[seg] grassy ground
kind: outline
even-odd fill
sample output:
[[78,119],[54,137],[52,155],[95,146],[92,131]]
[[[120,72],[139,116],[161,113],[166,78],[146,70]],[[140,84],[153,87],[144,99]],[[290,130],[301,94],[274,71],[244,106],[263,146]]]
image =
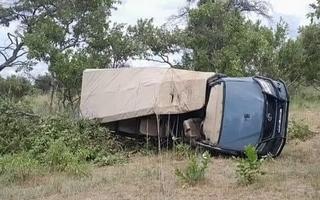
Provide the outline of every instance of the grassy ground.
[[[53,174],[46,176],[35,177],[23,183],[10,185],[0,185],[0,199],[50,199],[54,200],[67,199],[82,199],[86,200],[103,199],[182,199],[186,200],[191,199],[299,199],[320,199],[320,134],[315,134],[313,137],[303,142],[296,140],[290,140],[279,158],[264,163],[261,169],[267,173],[261,177],[253,184],[248,186],[238,185],[235,172],[235,161],[231,158],[226,158],[216,157],[212,158],[205,180],[193,187],[184,187],[177,179],[174,173],[175,168],[186,166],[186,160],[179,161],[175,159],[173,152],[163,152],[159,155],[134,155],[127,164],[98,168],[93,168],[92,176],[88,178],[77,179],[68,177],[61,174]],[[301,121],[309,126],[312,131],[316,132],[320,132],[320,106],[316,104],[305,105],[303,104],[294,104],[291,108],[290,119]]]

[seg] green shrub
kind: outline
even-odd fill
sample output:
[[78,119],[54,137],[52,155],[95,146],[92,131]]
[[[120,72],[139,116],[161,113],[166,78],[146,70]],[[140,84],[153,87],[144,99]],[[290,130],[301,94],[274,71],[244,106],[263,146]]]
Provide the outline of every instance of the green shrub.
[[250,145],[245,148],[245,152],[246,158],[242,159],[239,159],[236,168],[237,166],[236,172],[240,183],[249,184],[253,183],[256,179],[258,175],[262,174],[260,168],[263,160],[258,158],[257,152],[255,147],[251,145]]
[[204,179],[205,174],[207,167],[208,169],[208,164],[210,161],[210,156],[208,152],[204,152],[200,157],[195,155],[190,157],[190,160],[187,166],[184,170],[176,169],[175,171],[175,175],[182,181],[186,184],[191,185],[191,186],[194,185],[200,181]]
[[3,182],[8,182],[6,183],[15,182],[21,182],[25,181],[32,176],[39,174],[40,170],[39,162],[31,157],[28,153],[22,153],[20,154],[6,155],[0,158],[0,180]]
[[289,134],[288,134],[290,139],[297,139],[303,141],[304,141],[313,136],[315,134],[309,128],[309,126],[300,122],[294,121],[294,120],[289,122],[288,130]]
[[190,145],[183,143],[179,143],[174,146],[175,154],[175,156],[177,160],[182,160],[190,157],[193,153],[191,149]]
[[13,100],[18,100],[22,98],[24,96],[33,92],[33,87],[31,83],[27,78],[19,76],[13,76],[15,75],[12,76],[5,79],[0,77],[0,97],[5,98],[9,98]]
[[105,128],[100,126],[96,123],[91,121],[74,119],[67,115],[52,115],[48,117],[39,116],[33,113],[29,106],[22,103],[17,103],[7,100],[0,100],[0,155],[11,154],[22,152],[30,152],[36,159],[41,160],[52,142],[57,140],[61,140],[69,147],[71,152],[74,153],[79,149],[85,149],[89,151],[88,160],[94,160],[97,155],[105,154],[106,155],[112,154],[122,150],[121,144],[117,142],[114,136]]
[[70,149],[68,148],[62,140],[57,140],[51,144],[46,154],[45,161],[48,166],[49,166],[50,170],[51,171],[66,172],[71,175],[80,176],[88,176],[89,174],[88,166],[86,165],[85,160],[86,157],[88,152],[81,150],[76,154],[75,153],[71,153]]
[[8,99],[0,99],[0,155],[18,153],[25,150],[29,149],[33,147],[33,142],[32,138],[38,128],[39,121],[39,117],[33,113],[28,105],[20,102],[16,103]]
[[67,115],[62,114],[52,115],[46,117],[35,115],[27,105],[11,101],[6,99],[0,99],[0,156],[4,156],[10,154],[18,154],[22,152],[27,152],[30,157],[44,167],[49,166],[50,170],[64,172],[78,176],[86,176],[88,173],[86,162],[95,161],[101,165],[107,165],[121,163],[126,159],[122,150],[122,146],[110,132],[105,128],[100,126],[96,123],[91,121],[85,120],[74,119]]

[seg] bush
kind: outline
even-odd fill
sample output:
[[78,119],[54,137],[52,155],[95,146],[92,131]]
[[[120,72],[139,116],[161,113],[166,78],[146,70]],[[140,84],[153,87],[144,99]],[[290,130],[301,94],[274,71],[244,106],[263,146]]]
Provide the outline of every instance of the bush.
[[192,151],[190,145],[183,143],[180,143],[176,144],[174,148],[175,152],[175,156],[177,160],[182,160],[188,158],[192,155]]
[[290,139],[297,139],[303,141],[304,141],[313,136],[314,134],[315,133],[310,130],[308,125],[300,123],[296,121],[290,121],[289,124],[288,128],[289,136]]
[[91,121],[75,119],[71,118],[67,115],[60,114],[47,117],[35,115],[28,105],[7,100],[0,99],[0,156],[5,156],[11,154],[19,154],[26,152],[32,159],[37,161],[43,167],[48,167],[53,171],[59,171],[78,176],[88,176],[88,171],[86,162],[94,161],[102,165],[108,165],[125,162],[126,158],[122,150],[122,147],[110,133],[108,130]]
[[32,150],[35,156],[40,156],[45,153],[51,143],[56,140],[61,140],[69,147],[71,152],[74,153],[79,149],[85,149],[89,151],[87,159],[90,160],[94,160],[98,154],[105,154],[114,153],[121,149],[121,147],[110,134],[107,129],[103,128],[92,122],[84,120],[75,120],[63,115],[58,115],[42,119],[42,120],[38,128],[38,133],[32,139],[34,144]]
[[7,99],[0,99],[0,156],[6,154],[12,154],[27,150],[33,147],[33,142],[32,138],[38,128],[39,121],[39,117],[34,114],[28,105],[21,103],[22,102],[16,103],[11,101]]
[[89,175],[89,171],[88,167],[85,162],[85,158],[87,157],[88,152],[84,150],[79,150],[79,152],[77,153],[71,153],[70,149],[68,148],[62,140],[57,140],[51,144],[47,152],[46,151],[46,155],[45,159],[46,165],[48,165],[50,169],[50,171],[67,172],[69,174],[77,176],[87,176]]
[[43,119],[38,129],[38,133],[32,138],[33,142],[33,147],[31,151],[39,160],[43,159],[45,154],[47,154],[47,150],[52,143],[58,140],[62,142],[67,146],[69,151],[73,154],[78,154],[79,150],[87,152],[83,158],[84,160],[89,161],[93,161],[99,157],[108,156],[122,151],[121,144],[116,141],[115,137],[111,135],[109,131],[95,123],[85,120],[75,120],[70,118],[66,116],[60,115],[62,116],[52,116],[48,118]]
[[29,154],[25,153],[20,153],[22,154],[7,155],[3,157],[0,158],[0,178],[2,182],[10,183],[11,182],[21,182],[25,181],[32,176],[39,174],[39,162],[31,157]]
[[0,100],[0,155],[17,153],[25,151],[26,152],[30,152],[38,159],[42,158],[51,143],[57,140],[61,140],[69,147],[71,152],[74,153],[79,149],[85,149],[90,151],[87,160],[94,160],[96,156],[105,153],[106,155],[120,151],[122,147],[110,133],[106,128],[100,126],[94,122],[86,120],[71,119],[68,115],[61,114],[44,117],[34,114],[28,105],[21,103],[17,103],[6,100]]
[[8,98],[18,100],[22,98],[24,96],[28,94],[31,94],[33,90],[33,87],[31,83],[27,78],[16,76],[12,76],[5,79],[0,77],[0,97],[4,98]]
[[176,169],[175,172],[176,176],[182,181],[186,184],[191,185],[191,186],[194,185],[200,181],[204,179],[205,174],[207,167],[208,169],[208,164],[210,161],[210,156],[208,152],[204,152],[201,157],[195,156],[191,156],[190,160],[187,166],[183,171],[179,169]]
[[250,145],[245,148],[245,152],[246,158],[244,159],[239,159],[236,168],[237,166],[236,172],[240,183],[248,184],[252,184],[256,179],[258,175],[262,174],[260,168],[263,160],[258,158],[257,152],[255,147],[251,145]]

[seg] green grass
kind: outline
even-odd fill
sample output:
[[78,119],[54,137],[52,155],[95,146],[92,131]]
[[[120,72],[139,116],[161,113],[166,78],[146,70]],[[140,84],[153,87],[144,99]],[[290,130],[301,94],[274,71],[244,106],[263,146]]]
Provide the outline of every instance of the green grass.
[[311,131],[308,125],[298,121],[292,120],[293,121],[289,121],[288,129],[289,135],[289,139],[297,139],[303,141],[304,141],[311,138],[313,135],[314,137],[315,132]]
[[295,110],[308,109],[320,109],[320,92],[315,89],[312,87],[308,87],[300,86],[295,92],[294,94],[290,95],[291,97],[291,109]]
[[34,176],[39,175],[40,175],[42,170],[41,169],[39,162],[30,156],[30,154],[26,153],[19,153],[21,154],[6,155],[2,157],[0,157],[0,182],[9,183],[23,182]]
[[175,171],[175,175],[183,182],[188,185],[192,186],[203,180],[205,178],[205,174],[207,170],[209,162],[210,162],[210,155],[207,151],[200,155],[194,155],[190,157],[188,164],[186,168],[181,170],[177,168]]

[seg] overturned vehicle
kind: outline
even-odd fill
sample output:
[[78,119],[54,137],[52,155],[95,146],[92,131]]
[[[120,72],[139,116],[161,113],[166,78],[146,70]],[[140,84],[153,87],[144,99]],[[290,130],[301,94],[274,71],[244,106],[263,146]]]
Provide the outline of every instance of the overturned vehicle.
[[122,68],[118,69],[89,69],[84,71],[80,106],[82,115],[86,118],[98,120],[102,124],[113,126],[116,132],[133,136],[140,135],[151,137],[180,139],[218,152],[236,155],[243,153],[245,147],[250,144],[256,147],[260,155],[272,154],[277,157],[281,152],[286,142],[289,98],[285,84],[281,81],[277,81],[262,77],[233,78],[209,72],[199,72],[167,68]]

